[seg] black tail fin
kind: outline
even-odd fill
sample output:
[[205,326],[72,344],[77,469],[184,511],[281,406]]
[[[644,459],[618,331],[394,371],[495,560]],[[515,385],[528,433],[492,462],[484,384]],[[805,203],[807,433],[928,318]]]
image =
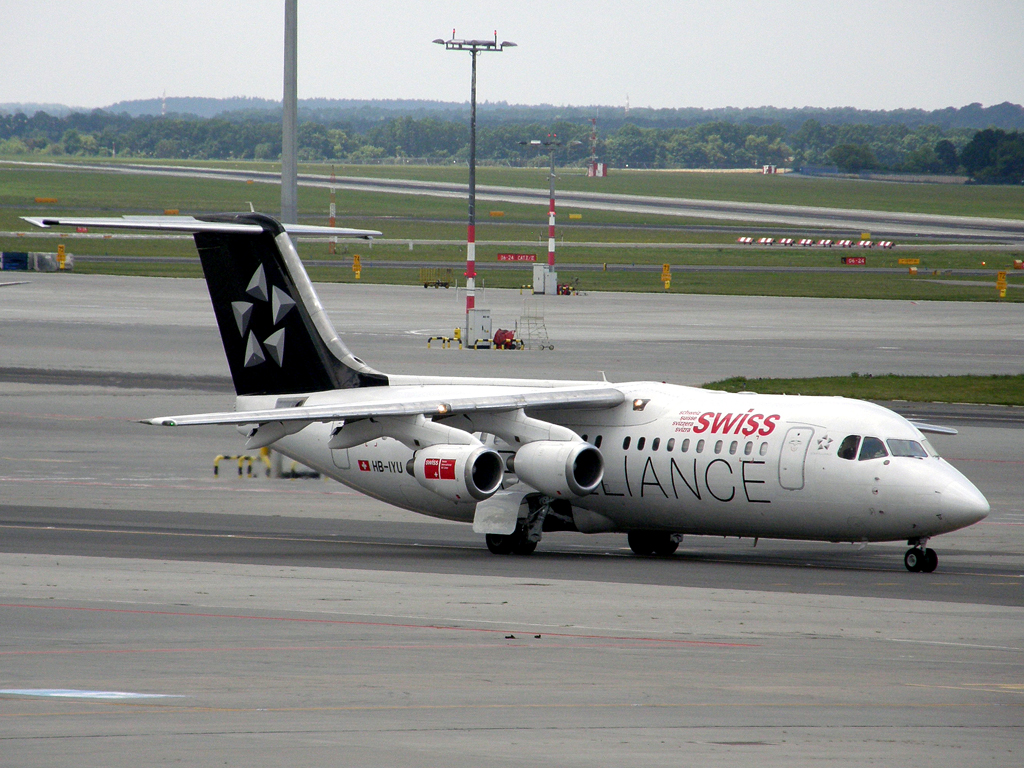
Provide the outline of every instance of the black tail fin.
[[198,232],[194,235],[237,395],[294,394],[345,388],[388,385],[388,378],[353,356],[337,335],[315,293],[289,236],[278,221],[258,213],[201,216],[196,218],[208,222],[257,225],[261,232]]

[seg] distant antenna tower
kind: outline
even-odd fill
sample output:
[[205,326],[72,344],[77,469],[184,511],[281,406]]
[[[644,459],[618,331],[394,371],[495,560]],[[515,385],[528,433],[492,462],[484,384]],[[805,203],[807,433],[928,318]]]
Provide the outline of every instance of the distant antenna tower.
[[626,96],[625,107],[625,115],[628,116],[629,112],[629,96],[627,92]]
[[162,100],[161,112],[161,116],[166,116],[166,90],[164,90]]
[[598,118],[596,116],[589,119],[592,124],[592,130],[590,140],[591,155],[587,173],[587,177],[603,177],[607,176],[607,167],[605,163],[599,163],[597,160],[597,149],[598,145],[597,130],[596,126]]
[[598,143],[596,126],[597,122],[597,117],[594,117],[589,119],[592,124],[592,130],[590,138],[590,151],[591,149],[590,163],[592,166],[596,164],[597,158],[597,145]]

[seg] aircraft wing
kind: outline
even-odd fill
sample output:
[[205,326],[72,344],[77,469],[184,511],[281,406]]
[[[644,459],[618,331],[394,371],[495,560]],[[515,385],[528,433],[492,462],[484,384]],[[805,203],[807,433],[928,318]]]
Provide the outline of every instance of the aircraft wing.
[[625,395],[618,389],[611,387],[561,388],[520,390],[516,392],[493,394],[493,388],[483,388],[479,396],[466,395],[449,398],[440,397],[412,400],[399,387],[392,398],[246,411],[239,411],[160,417],[141,421],[156,426],[236,425],[276,422],[327,422],[391,416],[447,416],[461,413],[506,411],[526,408],[537,409],[604,409],[616,407],[624,401]]
[[[265,230],[259,224],[238,222],[208,221],[192,216],[133,216],[111,217],[46,216],[42,217],[22,217],[25,221],[42,228],[55,226],[94,227],[118,229],[171,231],[193,234],[200,232],[235,232],[241,234],[259,234]],[[380,231],[297,224],[282,224],[285,231],[292,235],[369,238],[382,235]]]

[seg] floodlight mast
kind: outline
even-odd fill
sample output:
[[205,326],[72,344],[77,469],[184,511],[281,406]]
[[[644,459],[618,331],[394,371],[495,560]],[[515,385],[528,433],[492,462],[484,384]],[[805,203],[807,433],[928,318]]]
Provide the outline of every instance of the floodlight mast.
[[470,141],[467,246],[466,293],[466,316],[475,306],[475,196],[476,134],[476,102],[477,56],[479,52],[486,51],[500,52],[505,48],[516,47],[516,43],[507,41],[498,42],[496,30],[493,40],[474,40],[456,39],[454,29],[450,40],[436,39],[431,42],[444,46],[446,50],[463,51],[470,51],[472,64],[471,89],[471,130]]

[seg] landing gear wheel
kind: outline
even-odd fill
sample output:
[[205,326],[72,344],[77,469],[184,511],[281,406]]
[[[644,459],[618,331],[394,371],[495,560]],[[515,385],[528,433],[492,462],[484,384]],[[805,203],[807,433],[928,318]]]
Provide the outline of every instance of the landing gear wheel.
[[938,557],[936,552],[932,549],[929,548],[924,550],[924,558],[921,571],[927,573],[931,573],[936,570],[938,562]]
[[487,534],[485,537],[487,547],[490,552],[497,555],[508,555],[512,553],[515,545],[514,535]]
[[[913,572],[920,572],[924,569],[926,558],[926,552],[917,547],[908,550],[905,554],[904,560],[907,570]],[[936,563],[937,565],[937,556]]]
[[632,531],[627,534],[628,544],[633,553],[640,556],[648,556],[655,555],[665,557],[671,556],[678,548],[682,536],[677,534],[649,531]]
[[533,554],[537,547],[538,542],[532,541],[528,539],[524,536],[515,542],[512,549],[512,554],[524,556]]
[[513,533],[508,535],[488,534],[484,537],[488,548],[491,553],[499,555],[530,555],[536,550],[538,542],[529,540],[525,526],[519,525]]
[[668,557],[674,554],[678,548],[680,542],[671,534],[659,535],[654,546],[654,554],[658,556]]
[[639,531],[632,531],[627,534],[628,544],[633,553],[640,556],[649,556],[655,553],[656,542],[653,535],[649,532]]

